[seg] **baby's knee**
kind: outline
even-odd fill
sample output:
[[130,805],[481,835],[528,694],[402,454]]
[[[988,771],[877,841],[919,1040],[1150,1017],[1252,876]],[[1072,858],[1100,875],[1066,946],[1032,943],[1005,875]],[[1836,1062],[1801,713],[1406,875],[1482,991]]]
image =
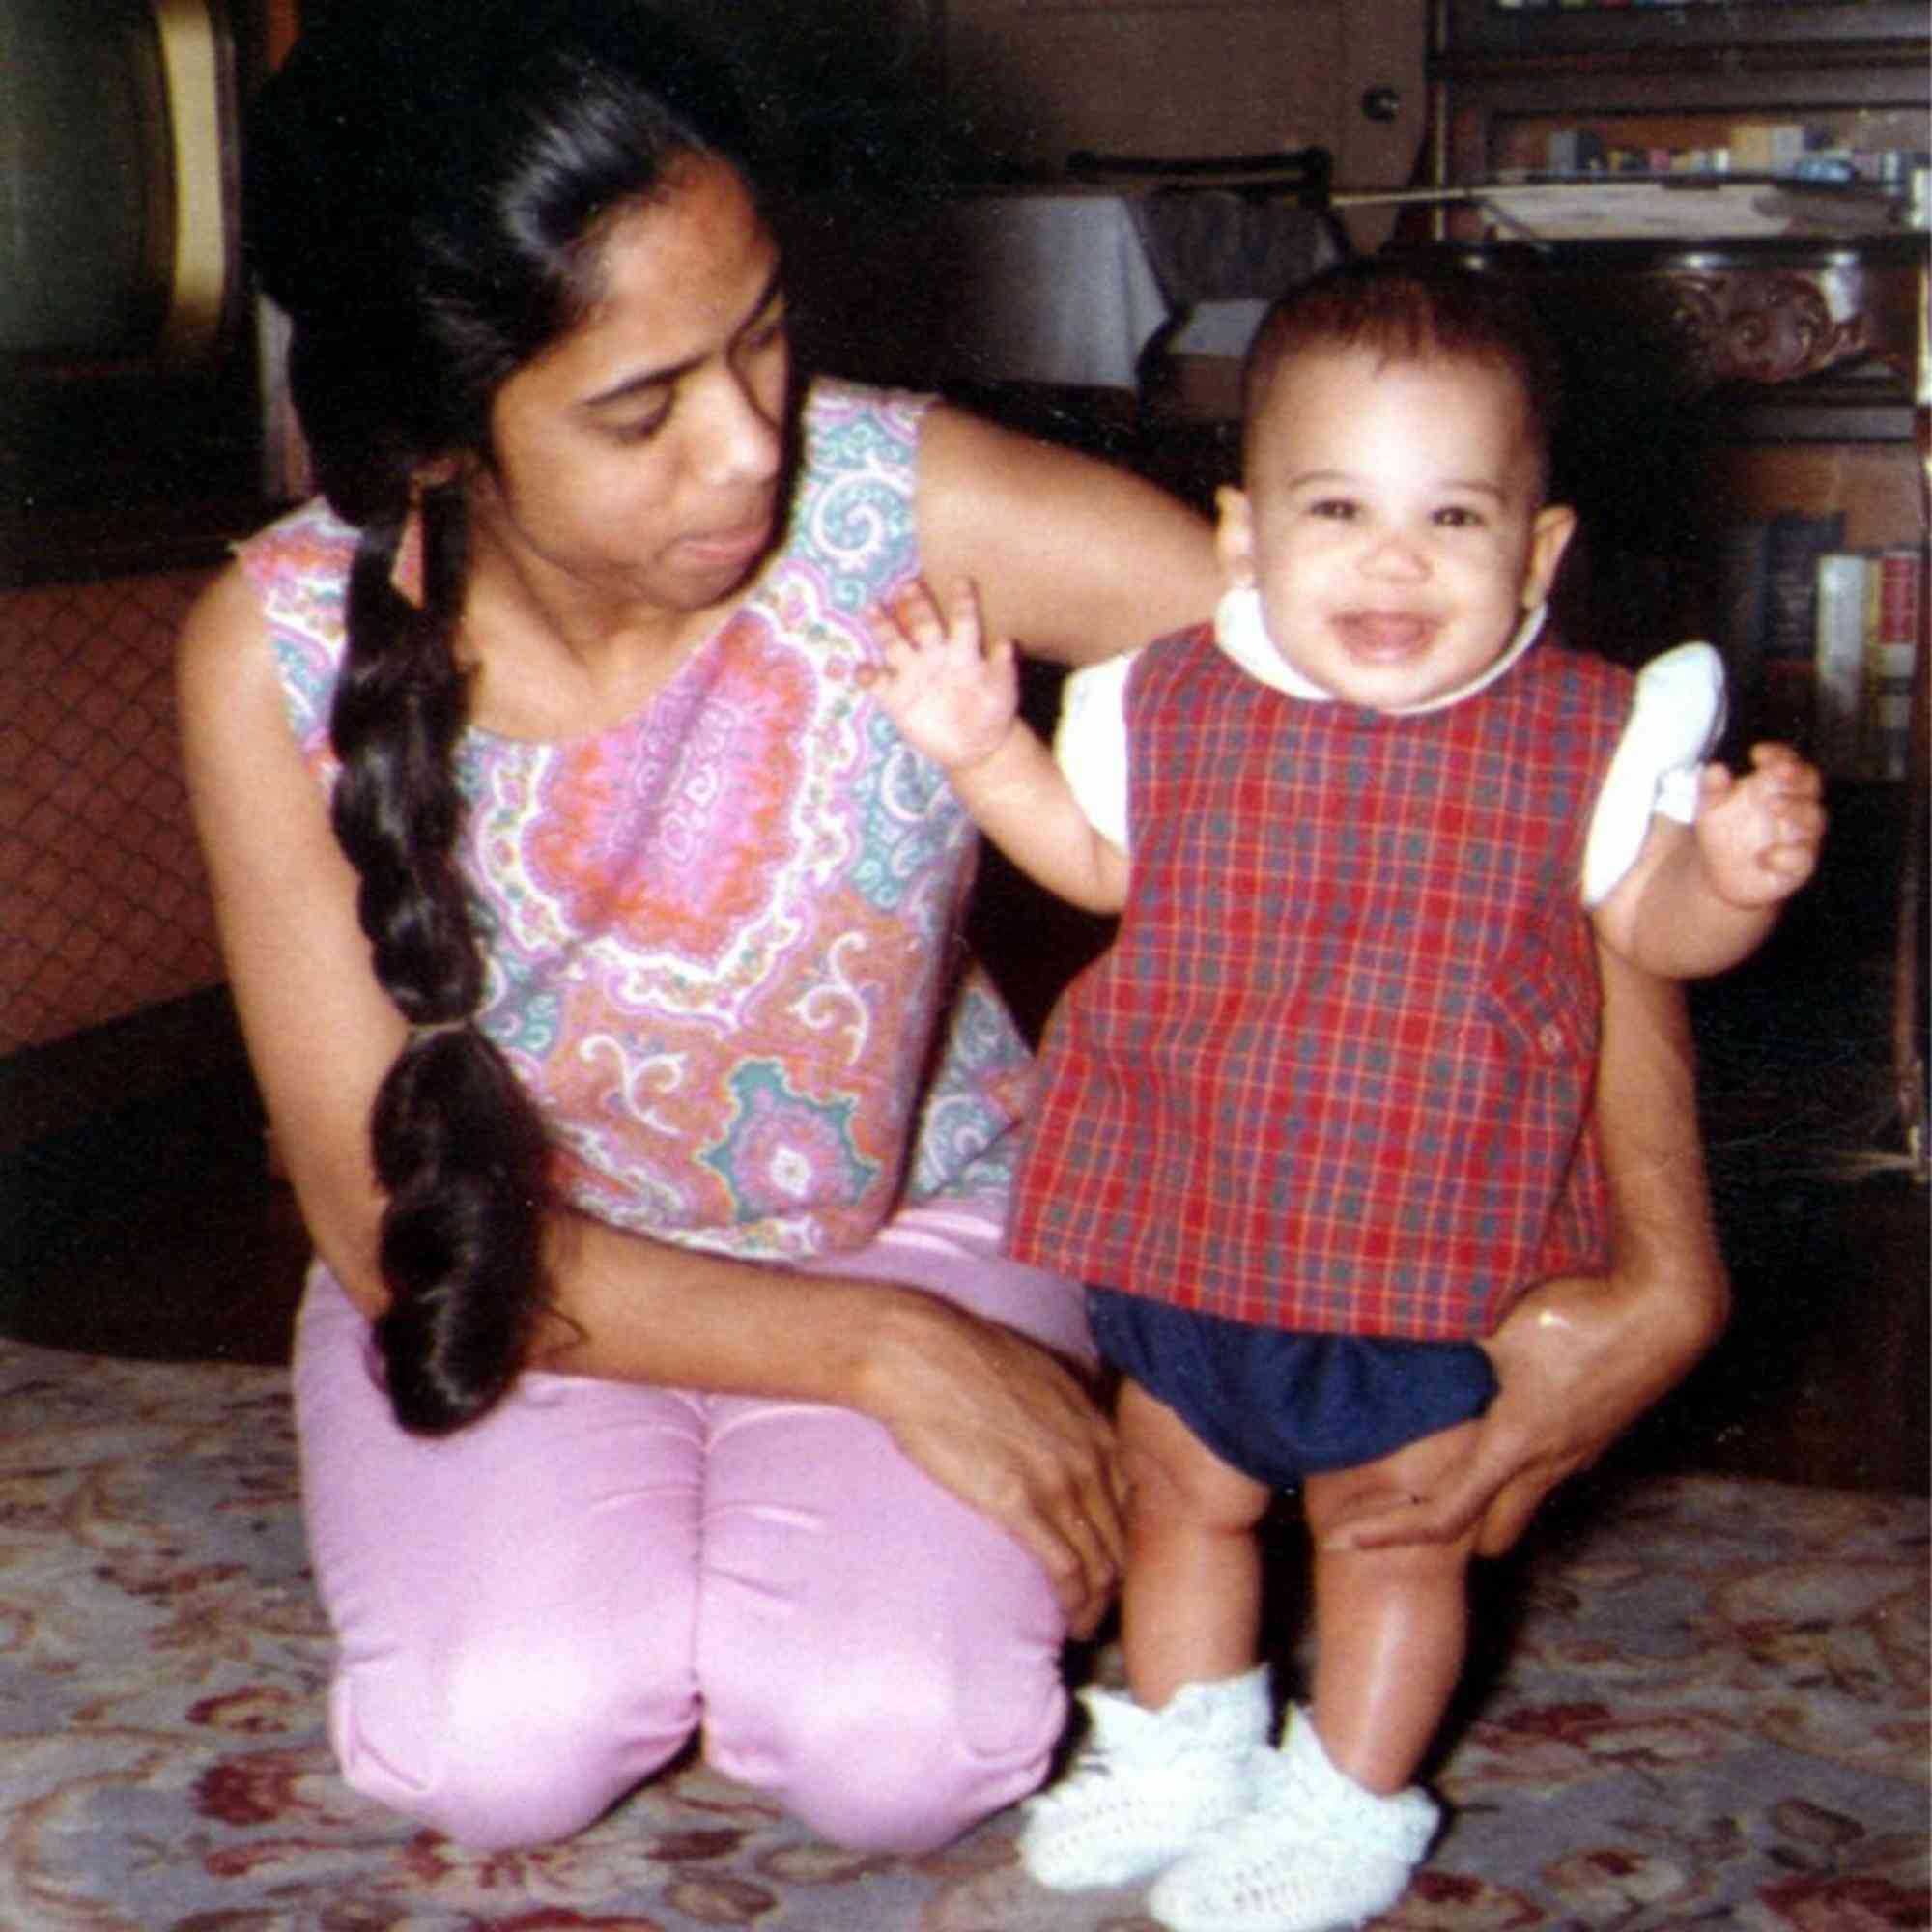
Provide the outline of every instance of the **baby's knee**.
[[706,1679],[706,1750],[723,1773],[770,1793],[820,1836],[850,1849],[905,1856],[935,1850],[1040,1784],[1065,1719],[1065,1706],[1056,1654],[963,1666],[941,1643],[925,1655],[821,1660],[753,1660],[727,1683]]
[[343,1674],[332,1696],[331,1731],[343,1776],[351,1787],[465,1845],[487,1851],[558,1842],[582,1831],[673,1755],[696,1728],[696,1703],[688,1664],[651,1681],[624,1671],[621,1655],[521,1644],[471,1652],[439,1669],[416,1670],[393,1661]]
[[1272,1493],[1268,1487],[1230,1463],[1207,1445],[1179,1412],[1131,1381],[1123,1385],[1119,1409],[1122,1470],[1128,1482],[1132,1512],[1153,1527],[1179,1520],[1218,1534],[1242,1535],[1254,1529],[1266,1512]]

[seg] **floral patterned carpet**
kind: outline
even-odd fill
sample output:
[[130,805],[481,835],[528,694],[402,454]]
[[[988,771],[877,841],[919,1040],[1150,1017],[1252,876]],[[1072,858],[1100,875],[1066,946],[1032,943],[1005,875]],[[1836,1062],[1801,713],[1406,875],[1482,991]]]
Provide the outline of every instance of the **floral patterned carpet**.
[[[947,1852],[912,1861],[853,1857],[818,1842],[693,1760],[569,1845],[509,1857],[471,1854],[365,1804],[336,1780],[320,1726],[328,1644],[303,1565],[284,1378],[268,1368],[114,1362],[0,1342],[0,1932],[682,1932],[741,1926],[795,1932],[1152,1932],[1130,1891],[1059,1899],[1033,1889],[1012,1861],[1010,1817],[994,1820]],[[1612,1488],[1599,1508],[1567,1510],[1505,1576],[1506,1638],[1475,1675],[1468,1710],[1435,1781],[1454,1818],[1431,1866],[1382,1927],[1411,1932],[1523,1932],[1721,1926],[1847,1932],[1928,1925],[1927,1509],[1924,1501],[1681,1475]]]

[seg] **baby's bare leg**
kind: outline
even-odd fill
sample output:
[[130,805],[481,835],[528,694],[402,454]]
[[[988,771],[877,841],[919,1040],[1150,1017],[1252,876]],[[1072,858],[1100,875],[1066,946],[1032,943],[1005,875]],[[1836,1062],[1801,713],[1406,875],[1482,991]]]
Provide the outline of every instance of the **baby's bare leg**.
[[1421,1438],[1375,1463],[1309,1479],[1304,1490],[1308,1521],[1315,1547],[1314,1580],[1318,1654],[1312,1702],[1314,1726],[1335,1767],[1374,1793],[1392,1794],[1409,1785],[1452,1697],[1467,1649],[1466,1574],[1474,1538],[1380,1549],[1329,1551],[1322,1547],[1328,1529],[1373,1497],[1429,1494],[1443,1469],[1456,1462],[1477,1425],[1472,1422]]
[[1184,1684],[1225,1681],[1252,1668],[1257,1654],[1262,1571],[1255,1531],[1270,1498],[1267,1487],[1233,1468],[1205,1446],[1175,1411],[1130,1381],[1122,1388],[1118,1418],[1122,1457],[1130,1484],[1127,1572],[1122,1600],[1122,1636],[1129,1687],[1143,1708],[1159,1710]]

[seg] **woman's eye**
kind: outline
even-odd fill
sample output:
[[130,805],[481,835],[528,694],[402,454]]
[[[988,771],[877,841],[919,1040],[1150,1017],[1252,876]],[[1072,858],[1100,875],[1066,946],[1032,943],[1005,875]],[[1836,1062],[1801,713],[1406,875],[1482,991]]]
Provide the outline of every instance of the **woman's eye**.
[[1436,511],[1435,522],[1441,526],[1453,528],[1472,528],[1481,527],[1484,520],[1478,511],[1463,506],[1448,506]]
[[604,434],[620,444],[633,444],[647,440],[662,429],[670,415],[675,400],[675,390],[668,385],[642,389],[627,399],[622,412],[612,412],[603,424]]
[[615,441],[624,444],[634,444],[646,441],[656,435],[668,416],[668,405],[642,415],[616,423],[610,426],[610,434]]
[[741,353],[759,354],[771,349],[785,339],[789,323],[788,311],[781,306],[754,321],[738,340]]
[[1309,505],[1310,514],[1316,517],[1346,522],[1356,515],[1356,505],[1348,499],[1317,499]]

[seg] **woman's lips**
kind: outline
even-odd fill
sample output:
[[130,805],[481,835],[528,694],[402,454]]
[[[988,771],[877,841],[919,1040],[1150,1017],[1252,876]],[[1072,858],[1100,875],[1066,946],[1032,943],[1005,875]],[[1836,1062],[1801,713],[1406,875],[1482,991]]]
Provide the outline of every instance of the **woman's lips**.
[[686,537],[678,545],[685,557],[699,567],[716,568],[749,563],[771,542],[772,523],[768,515],[734,528]]

